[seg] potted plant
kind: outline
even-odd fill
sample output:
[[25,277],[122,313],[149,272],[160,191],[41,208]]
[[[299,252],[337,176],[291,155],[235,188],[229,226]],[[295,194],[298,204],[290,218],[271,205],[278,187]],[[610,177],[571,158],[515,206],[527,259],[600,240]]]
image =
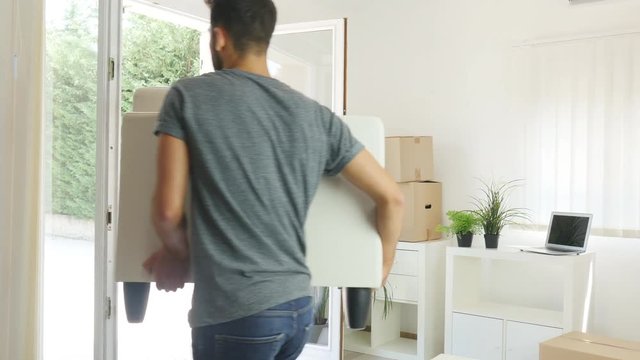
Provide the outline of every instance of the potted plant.
[[474,197],[474,202],[476,206],[474,213],[480,218],[482,227],[484,234],[486,248],[497,248],[500,234],[504,226],[516,223],[517,220],[528,220],[528,217],[524,209],[518,208],[509,208],[507,202],[512,190],[520,185],[520,180],[514,180],[501,184],[492,183],[488,184],[483,181],[481,190],[485,197]]
[[[392,289],[391,285],[387,282],[382,288],[383,294],[383,311],[382,318],[385,320],[392,308],[393,304],[393,296]],[[380,289],[376,290],[379,291]]]
[[369,288],[343,288],[343,294],[346,318],[346,323],[349,329],[360,330],[365,329],[371,306],[373,289]]
[[459,247],[471,247],[473,235],[480,230],[481,220],[475,212],[469,211],[459,211],[451,210],[447,212],[447,216],[452,223],[448,226],[438,225],[437,231],[449,235],[454,234],[456,235]]
[[145,317],[149,297],[150,287],[150,283],[144,282],[124,282],[123,285],[124,300],[127,319],[129,323],[142,323]]
[[[371,308],[372,298],[375,302],[375,293],[380,290],[375,290],[368,288],[345,288],[344,291],[345,303],[346,321],[347,325],[350,329],[359,330],[365,329]],[[382,288],[384,296],[383,313],[383,318],[387,317],[392,308],[393,303],[392,296],[392,288],[387,282]]]

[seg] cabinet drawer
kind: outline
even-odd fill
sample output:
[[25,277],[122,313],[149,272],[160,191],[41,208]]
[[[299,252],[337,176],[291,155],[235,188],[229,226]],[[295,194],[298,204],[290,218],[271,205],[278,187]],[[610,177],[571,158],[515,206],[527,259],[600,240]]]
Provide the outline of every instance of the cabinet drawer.
[[535,360],[539,359],[539,343],[546,341],[562,334],[562,329],[558,328],[511,321],[506,321],[506,360]]
[[[401,275],[390,274],[387,281],[390,288],[391,286],[391,293],[390,295],[394,301],[405,301],[418,302],[418,284],[417,277]],[[382,288],[376,292],[376,298],[383,300],[384,298],[384,294]]]
[[392,274],[412,276],[418,276],[418,251],[402,250],[397,250],[396,253],[393,266],[390,272]]
[[451,354],[475,359],[492,360],[501,360],[503,351],[503,320],[492,318],[453,312],[451,320]]

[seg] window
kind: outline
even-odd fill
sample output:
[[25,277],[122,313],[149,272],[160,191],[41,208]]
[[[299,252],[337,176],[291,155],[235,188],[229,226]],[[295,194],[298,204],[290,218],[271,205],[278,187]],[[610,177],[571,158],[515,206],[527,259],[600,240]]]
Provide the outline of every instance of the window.
[[578,211],[594,213],[592,233],[613,236],[640,236],[640,169],[637,165],[640,161],[640,53],[640,32],[618,35],[539,44],[520,50],[520,62],[530,70],[521,72],[529,76],[521,82],[523,86],[523,113],[526,118],[526,154],[525,165],[527,184],[527,205],[537,216],[535,223],[545,224],[552,210]]

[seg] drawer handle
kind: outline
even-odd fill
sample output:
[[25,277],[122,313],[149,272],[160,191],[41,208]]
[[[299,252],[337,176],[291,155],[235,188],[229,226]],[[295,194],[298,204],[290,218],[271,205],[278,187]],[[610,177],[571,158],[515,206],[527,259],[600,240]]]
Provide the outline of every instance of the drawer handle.
[[425,210],[426,208],[427,210],[432,208],[432,204],[426,204],[425,206]]

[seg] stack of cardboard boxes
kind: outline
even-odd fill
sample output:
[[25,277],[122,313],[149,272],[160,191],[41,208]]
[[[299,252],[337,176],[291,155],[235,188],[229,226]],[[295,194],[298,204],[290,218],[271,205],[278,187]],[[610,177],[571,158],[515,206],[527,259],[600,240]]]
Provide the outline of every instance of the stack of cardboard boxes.
[[404,222],[400,238],[401,241],[415,242],[439,239],[442,235],[436,231],[437,225],[442,223],[442,184],[434,181],[433,160],[433,142],[432,137],[423,136],[419,137],[404,137],[387,137],[385,143],[385,165],[387,170],[398,183],[405,198],[405,207]]

